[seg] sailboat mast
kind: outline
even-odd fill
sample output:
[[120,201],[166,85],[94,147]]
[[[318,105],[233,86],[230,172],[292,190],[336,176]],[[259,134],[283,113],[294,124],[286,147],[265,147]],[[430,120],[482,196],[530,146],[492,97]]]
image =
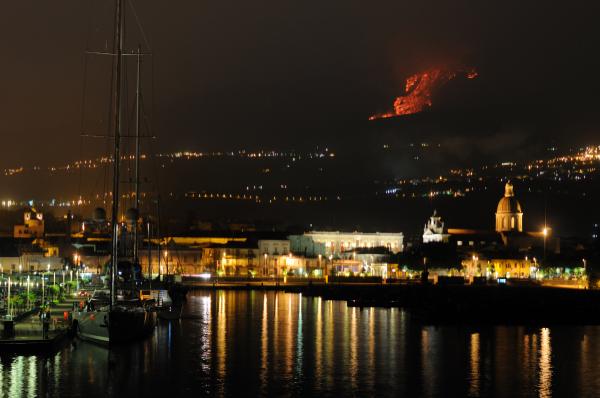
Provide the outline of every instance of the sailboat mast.
[[139,203],[140,181],[140,111],[141,89],[141,49],[138,45],[137,56],[137,70],[136,93],[136,120],[135,143],[135,199],[134,206],[136,213],[136,219],[133,227],[134,229],[134,239],[133,254],[134,264],[138,263],[139,240],[137,222],[137,217],[139,217]]
[[114,81],[114,123],[113,168],[112,211],[111,217],[112,227],[112,257],[110,295],[110,302],[111,310],[116,301],[116,284],[118,261],[118,246],[119,224],[118,216],[119,210],[119,202],[120,196],[119,192],[120,164],[120,149],[122,118],[121,100],[122,80],[122,63],[123,41],[123,5],[121,0],[116,0],[115,21],[115,34],[114,38],[115,42]]

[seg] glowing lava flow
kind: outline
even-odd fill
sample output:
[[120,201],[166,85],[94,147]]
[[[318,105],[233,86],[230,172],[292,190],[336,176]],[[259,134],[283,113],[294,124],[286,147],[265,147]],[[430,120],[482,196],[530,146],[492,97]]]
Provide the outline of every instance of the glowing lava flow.
[[458,70],[452,71],[439,68],[434,68],[411,76],[406,79],[405,86],[405,94],[396,98],[393,105],[393,110],[383,113],[373,115],[368,119],[371,120],[402,116],[418,113],[432,105],[432,94],[435,89],[439,87],[458,76],[463,76],[469,79],[477,78],[478,74],[474,69],[466,70]]

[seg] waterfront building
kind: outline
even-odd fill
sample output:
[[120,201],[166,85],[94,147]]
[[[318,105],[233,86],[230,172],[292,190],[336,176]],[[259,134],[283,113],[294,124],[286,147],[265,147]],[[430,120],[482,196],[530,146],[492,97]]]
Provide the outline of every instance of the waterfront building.
[[316,257],[320,256],[325,257],[326,253],[325,243],[316,241],[310,236],[304,234],[302,235],[290,235],[288,238],[290,242],[290,251],[296,255],[299,255],[307,257]]
[[4,273],[27,272],[39,272],[61,270],[64,265],[63,259],[57,255],[56,251],[49,251],[44,248],[40,240],[32,240],[28,241],[21,238],[0,238],[0,272]]
[[343,252],[350,251],[361,248],[372,248],[381,247],[386,248],[391,252],[395,254],[403,251],[403,233],[367,233],[355,232],[347,233],[336,231],[312,231],[304,234],[310,239],[325,246],[325,255],[330,256],[339,257]]
[[287,240],[278,240],[268,239],[264,240],[258,240],[258,247],[260,254],[264,256],[265,254],[273,256],[283,255],[287,255],[291,252],[290,247],[290,241],[286,239]]
[[351,251],[347,251],[341,254],[339,259],[332,261],[332,267],[335,273],[348,276],[354,276],[358,275],[367,276],[379,276],[387,279],[389,268],[392,253],[387,248],[381,247],[373,248],[358,248]]
[[433,214],[425,225],[424,227],[423,240],[423,244],[432,243],[447,243],[450,235],[444,232],[444,223],[441,218],[441,217],[437,215],[437,211],[435,209]]
[[484,277],[496,279],[499,278],[527,278],[534,277],[537,270],[537,263],[535,259],[531,259],[527,257],[520,258],[514,255],[503,255],[503,253],[491,253],[491,257],[487,258],[483,255],[474,255],[462,261],[462,265],[467,277]]

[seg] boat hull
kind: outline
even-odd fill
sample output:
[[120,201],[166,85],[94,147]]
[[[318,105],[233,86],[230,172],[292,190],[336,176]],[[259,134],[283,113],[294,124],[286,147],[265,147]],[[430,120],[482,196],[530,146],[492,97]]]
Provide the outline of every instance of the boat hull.
[[95,311],[83,311],[75,312],[73,316],[73,327],[74,327],[78,337],[83,340],[94,342],[99,344],[108,345],[110,341],[109,330],[109,319],[110,315],[108,310],[99,310]]
[[81,312],[74,313],[74,326],[77,332],[77,336],[83,340],[89,341],[104,345],[120,344],[143,339],[152,334],[156,323],[156,313],[149,311],[141,311],[97,310],[99,311]]
[[156,313],[151,311],[112,311],[110,314],[110,344],[120,344],[143,339],[152,334],[156,324]]

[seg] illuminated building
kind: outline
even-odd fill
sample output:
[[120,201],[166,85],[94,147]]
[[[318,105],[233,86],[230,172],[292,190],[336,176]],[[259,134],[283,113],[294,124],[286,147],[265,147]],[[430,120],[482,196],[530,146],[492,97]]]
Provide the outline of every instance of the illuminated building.
[[304,235],[290,235],[288,238],[290,242],[290,251],[295,254],[304,256],[309,257],[326,256],[326,251],[324,242],[317,242],[309,236],[302,234]]
[[515,198],[513,186],[510,181],[505,184],[505,192],[504,197],[501,198],[498,204],[496,214],[496,232],[522,232],[523,230],[522,222],[523,214],[519,201]]
[[473,255],[469,258],[462,261],[462,265],[466,275],[470,277],[506,278],[529,278],[535,275],[537,268],[537,264],[528,258],[516,258],[516,256],[506,256],[501,253],[491,253],[492,258],[485,258],[480,255]]
[[433,214],[425,225],[424,228],[423,239],[423,243],[444,243],[448,242],[449,234],[444,234],[444,223],[441,218],[441,217],[437,215],[437,211],[435,209]]
[[287,255],[291,252],[290,247],[290,240],[258,240],[258,248],[261,255],[267,254],[268,255]]
[[[545,252],[560,253],[560,238],[552,236],[552,229],[546,226],[541,227],[539,231],[523,231],[523,212],[519,201],[515,198],[513,186],[509,181],[505,186],[505,193],[498,203],[495,215],[495,230],[480,231],[476,230],[448,228],[448,232],[458,251],[463,256],[462,266],[465,273],[468,277],[481,276],[492,278],[532,278],[538,267],[549,265],[544,263]],[[539,261],[535,260],[536,254]]]
[[24,212],[24,225],[14,225],[14,238],[40,238],[44,236],[44,220],[42,212],[37,212],[33,207],[29,210]]
[[39,272],[59,270],[63,268],[64,262],[62,258],[58,256],[58,248],[38,239],[30,241],[25,241],[23,239],[7,238],[0,238],[0,271],[3,273],[9,273],[22,271],[25,272]]
[[338,257],[344,252],[360,248],[372,248],[381,247],[386,248],[393,253],[403,252],[403,233],[365,233],[357,232],[347,233],[336,231],[332,232],[320,231],[312,231],[304,234],[304,235],[312,240],[316,243],[323,244],[325,248],[326,255],[332,255]]

